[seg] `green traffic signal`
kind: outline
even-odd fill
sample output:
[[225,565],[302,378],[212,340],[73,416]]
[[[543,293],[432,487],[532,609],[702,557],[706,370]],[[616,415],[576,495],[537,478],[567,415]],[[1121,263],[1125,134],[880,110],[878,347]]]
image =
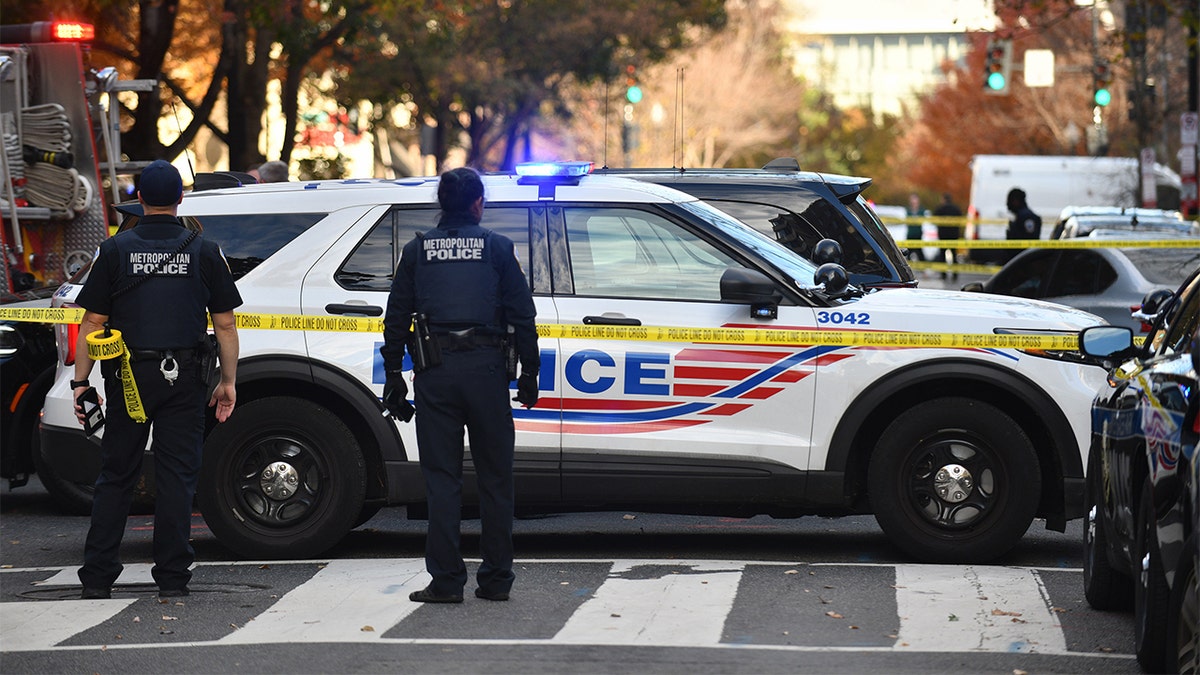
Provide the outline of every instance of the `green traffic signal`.
[[987,78],[987,84],[988,88],[994,91],[999,91],[1005,89],[1005,77],[1003,73],[999,72],[991,72]]
[[640,87],[635,84],[628,87],[626,93],[626,97],[629,102],[635,104],[640,102],[643,98],[643,93]]
[[1107,88],[1097,88],[1094,93],[1094,101],[1097,106],[1107,106],[1111,101],[1111,94]]

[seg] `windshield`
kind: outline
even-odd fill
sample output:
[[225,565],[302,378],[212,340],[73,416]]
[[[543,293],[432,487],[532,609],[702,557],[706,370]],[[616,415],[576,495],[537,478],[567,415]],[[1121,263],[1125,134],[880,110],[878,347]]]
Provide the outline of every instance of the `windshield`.
[[1121,250],[1149,282],[1174,288],[1200,265],[1200,250],[1193,248],[1131,248]]
[[813,279],[816,268],[811,262],[802,258],[777,242],[749,226],[702,201],[679,202],[678,206],[707,222],[712,224],[724,234],[737,241],[740,245],[756,254],[759,258],[794,280],[798,285],[806,287],[814,285]]

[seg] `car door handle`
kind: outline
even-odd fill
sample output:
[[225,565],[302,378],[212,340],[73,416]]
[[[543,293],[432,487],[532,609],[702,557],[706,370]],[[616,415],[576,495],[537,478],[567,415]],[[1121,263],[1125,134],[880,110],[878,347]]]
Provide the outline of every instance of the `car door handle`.
[[383,308],[375,305],[338,303],[330,303],[325,306],[325,310],[329,313],[342,315],[351,314],[356,314],[374,317],[383,315]]
[[596,316],[590,315],[583,318],[584,325],[611,325],[634,326],[642,326],[640,319],[627,317],[620,315],[614,316],[606,315]]

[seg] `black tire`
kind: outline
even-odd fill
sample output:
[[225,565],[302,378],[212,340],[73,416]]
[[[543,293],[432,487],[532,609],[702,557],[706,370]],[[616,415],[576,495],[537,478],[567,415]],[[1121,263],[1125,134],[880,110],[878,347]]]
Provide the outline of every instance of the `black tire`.
[[1135,650],[1138,662],[1146,672],[1161,672],[1165,669],[1166,656],[1167,609],[1169,605],[1169,594],[1162,563],[1162,553],[1157,543],[1156,520],[1153,505],[1150,479],[1145,480],[1136,517],[1137,527],[1134,551],[1134,571],[1139,573],[1134,588],[1134,616]]
[[272,559],[314,557],[338,543],[353,526],[362,510],[365,491],[364,459],[352,433],[332,412],[307,400],[285,397],[260,399],[238,407],[227,421],[216,426],[206,440],[198,497],[206,522],[219,541],[242,557]]
[[1103,509],[1104,495],[1098,450],[1093,448],[1085,481],[1085,511],[1083,561],[1083,576],[1085,597],[1092,608],[1099,610],[1125,610],[1131,607],[1133,599],[1132,579],[1125,573],[1112,566],[1109,556],[1108,521]]
[[1166,669],[1171,672],[1200,674],[1200,570],[1200,540],[1200,534],[1193,532],[1185,544],[1176,572],[1174,586],[1172,590],[1168,618]]
[[55,507],[62,512],[72,515],[90,516],[94,491],[94,484],[79,483],[68,480],[57,475],[43,456],[41,450],[40,444],[35,435],[33,454],[38,478],[49,495]]
[[885,429],[873,453],[868,473],[868,487],[875,518],[893,543],[909,555],[922,561],[962,563],[990,561],[1011,549],[1029,527],[1036,512],[1041,490],[1040,466],[1029,438],[1010,416],[990,404],[966,398],[950,397],[923,402],[904,412]]

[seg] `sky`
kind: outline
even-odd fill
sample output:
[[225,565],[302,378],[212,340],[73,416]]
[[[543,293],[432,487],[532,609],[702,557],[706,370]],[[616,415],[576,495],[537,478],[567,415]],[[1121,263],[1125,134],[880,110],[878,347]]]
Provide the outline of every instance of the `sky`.
[[992,27],[995,21],[991,0],[849,0],[783,0],[794,16],[791,28],[799,32],[817,34],[876,33],[906,33],[955,32]]

